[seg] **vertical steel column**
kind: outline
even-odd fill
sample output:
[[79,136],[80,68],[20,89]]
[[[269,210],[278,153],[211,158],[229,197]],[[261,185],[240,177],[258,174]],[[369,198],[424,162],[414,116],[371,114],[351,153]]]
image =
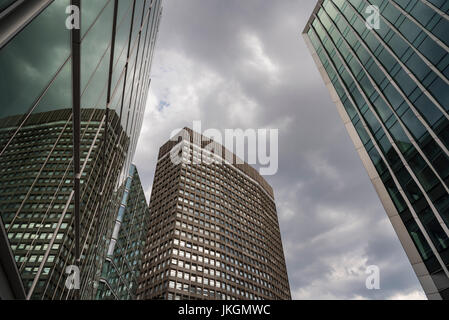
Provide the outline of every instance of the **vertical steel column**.
[[131,48],[132,36],[133,27],[134,23],[134,19],[136,4],[136,0],[134,0],[133,3],[133,9],[131,18],[131,22],[128,45],[127,54],[127,58],[125,66],[124,82],[123,87],[123,92],[121,100],[120,120],[122,119],[123,113],[123,107],[126,90],[127,80],[127,74],[129,62]]
[[[73,146],[74,180],[74,202],[75,232],[75,255],[76,263],[79,268],[80,262],[80,181],[81,177],[80,170],[80,143],[81,101],[81,72],[80,68],[81,60],[81,20],[80,22],[80,29],[73,28],[71,32],[72,60],[72,99],[73,121]],[[81,16],[81,0],[71,0],[71,5],[78,8]],[[78,299],[79,297],[79,291],[78,293]]]
[[116,36],[117,20],[118,10],[118,0],[115,0],[114,4],[113,23],[111,42],[110,62],[109,67],[109,76],[108,80],[107,97],[107,107],[108,109],[111,101],[112,77],[114,64],[114,62],[115,42]]

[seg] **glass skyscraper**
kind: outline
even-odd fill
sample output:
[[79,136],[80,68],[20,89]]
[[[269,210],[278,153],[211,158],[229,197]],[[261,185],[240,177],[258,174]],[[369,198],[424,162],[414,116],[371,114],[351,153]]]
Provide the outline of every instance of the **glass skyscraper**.
[[[94,299],[96,293],[120,203],[116,200],[129,171],[140,131],[150,82],[150,72],[162,9],[160,0],[60,0],[4,1],[0,3],[0,214],[28,299]],[[79,290],[68,290],[67,280],[73,267],[79,267]]]
[[346,127],[366,168],[390,220],[429,299],[449,299],[449,73],[449,2],[438,0],[327,0],[319,1],[304,31],[303,35],[328,88]]
[[119,199],[120,203],[113,232],[109,246],[106,261],[103,266],[102,276],[100,280],[99,287],[97,294],[97,299],[135,300],[138,281],[140,273],[150,216],[149,209],[139,175],[136,167],[132,164],[129,174],[121,190]]

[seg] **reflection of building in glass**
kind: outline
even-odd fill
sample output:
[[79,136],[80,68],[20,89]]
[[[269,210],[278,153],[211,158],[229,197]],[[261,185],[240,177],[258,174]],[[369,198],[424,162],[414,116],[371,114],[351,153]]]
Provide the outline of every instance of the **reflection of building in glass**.
[[132,165],[129,174],[124,185],[121,189],[120,206],[118,211],[114,229],[108,251],[105,263],[103,265],[103,271],[97,294],[98,299],[109,299],[132,300],[136,298],[137,283],[140,272],[143,251],[145,247],[146,236],[149,220],[149,210],[136,166]]
[[[150,83],[149,75],[161,13],[161,0],[120,0],[72,1],[66,0],[50,1],[38,0],[34,1],[3,1],[0,5],[0,151],[0,211],[28,298],[49,299],[94,298],[115,220],[111,212],[117,212],[116,193],[128,173],[142,124],[146,99]],[[81,30],[66,29],[66,8],[71,4],[81,4]],[[67,290],[65,284],[67,277],[65,270],[70,264],[80,267],[81,290]]]
[[[0,208],[19,270],[26,289],[32,284],[35,276],[39,274],[39,281],[36,286],[36,292],[46,293],[45,298],[59,298],[53,295],[64,290],[66,276],[64,271],[67,266],[73,264],[73,206],[72,135],[71,108],[43,113],[39,113],[31,115],[12,143],[4,152],[0,158],[0,189],[1,194]],[[100,232],[107,232],[112,225],[99,209],[105,199],[98,190],[104,187],[104,194],[113,194],[115,183],[125,159],[125,152],[116,146],[120,145],[127,149],[129,139],[121,132],[110,131],[107,147],[115,157],[102,157],[101,141],[104,134],[104,111],[95,109],[84,109],[81,116],[81,126],[83,133],[81,141],[81,152],[88,160],[85,164],[81,181],[82,188],[81,199],[83,215],[81,238],[88,243],[96,243],[105,246],[96,236]],[[82,260],[82,270],[95,270],[98,266],[90,259]],[[94,250],[94,246],[86,246],[82,252],[86,258],[99,253]],[[102,182],[102,172],[103,160],[111,172]],[[110,121],[111,127],[119,121],[116,114]],[[0,137],[4,138],[8,131],[0,128]],[[110,202],[104,202],[105,207],[111,206]]]
[[[449,111],[449,24],[448,17],[449,1],[350,0],[319,1],[304,32],[304,36],[340,114],[375,187],[391,222],[429,299],[449,299]],[[379,30],[371,30],[366,26],[367,8],[371,5],[377,5],[381,13]]]
[[0,291],[0,300],[25,299],[25,293],[18,269],[12,252],[7,234],[0,216],[0,284],[1,282]]
[[[138,299],[238,299],[247,300],[270,299],[291,299],[290,292],[273,191],[267,182],[260,176],[258,172],[247,164],[192,164],[201,162],[201,152],[206,152],[206,146],[212,145],[210,140],[186,128],[179,136],[179,140],[168,142],[160,149],[150,203],[150,224],[138,292]],[[171,156],[177,154],[184,149],[184,155],[190,155],[192,161],[175,164]],[[236,156],[217,143],[213,142],[214,150],[220,150],[225,159],[236,159]]]

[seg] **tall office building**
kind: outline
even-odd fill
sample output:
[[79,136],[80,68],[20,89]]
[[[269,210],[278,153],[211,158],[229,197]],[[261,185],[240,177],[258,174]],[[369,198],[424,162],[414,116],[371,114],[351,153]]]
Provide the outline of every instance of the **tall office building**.
[[149,223],[149,210],[136,166],[132,165],[128,176],[119,193],[121,196],[119,197],[120,205],[116,217],[115,227],[110,241],[106,260],[103,266],[102,275],[97,293],[97,298],[103,300],[108,300],[112,299],[121,300],[135,300],[138,280],[140,274],[142,259]]
[[326,0],[319,1],[304,31],[304,36],[346,127],[365,166],[390,220],[429,299],[449,299],[449,157],[449,2],[436,0]]
[[[261,177],[257,171],[245,163],[236,161],[236,156],[219,144],[185,127],[175,139],[168,142],[160,149],[150,203],[150,226],[138,290],[138,299],[192,299],[228,300],[287,299],[291,298],[273,191],[267,182]],[[232,159],[224,164],[224,159]]]
[[[0,1],[0,171],[0,213],[27,297],[31,299],[95,299],[119,204],[116,200],[124,180],[127,176],[141,127],[150,80],[150,70],[161,13],[161,0],[71,0],[32,0],[28,1]],[[77,275],[80,279],[78,290],[68,290],[77,286]]]

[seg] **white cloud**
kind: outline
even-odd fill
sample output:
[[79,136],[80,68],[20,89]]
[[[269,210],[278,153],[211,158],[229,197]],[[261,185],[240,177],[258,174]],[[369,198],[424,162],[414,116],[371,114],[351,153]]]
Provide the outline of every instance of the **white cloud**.
[[408,293],[398,293],[394,295],[389,298],[391,300],[427,300],[427,298],[422,290],[414,290]]
[[254,73],[254,71],[264,73],[265,77],[269,80],[275,82],[279,82],[278,75],[279,68],[266,53],[263,48],[263,44],[259,37],[255,33],[244,32],[241,36],[244,47],[248,50],[248,55],[245,61],[246,65],[250,67]]

